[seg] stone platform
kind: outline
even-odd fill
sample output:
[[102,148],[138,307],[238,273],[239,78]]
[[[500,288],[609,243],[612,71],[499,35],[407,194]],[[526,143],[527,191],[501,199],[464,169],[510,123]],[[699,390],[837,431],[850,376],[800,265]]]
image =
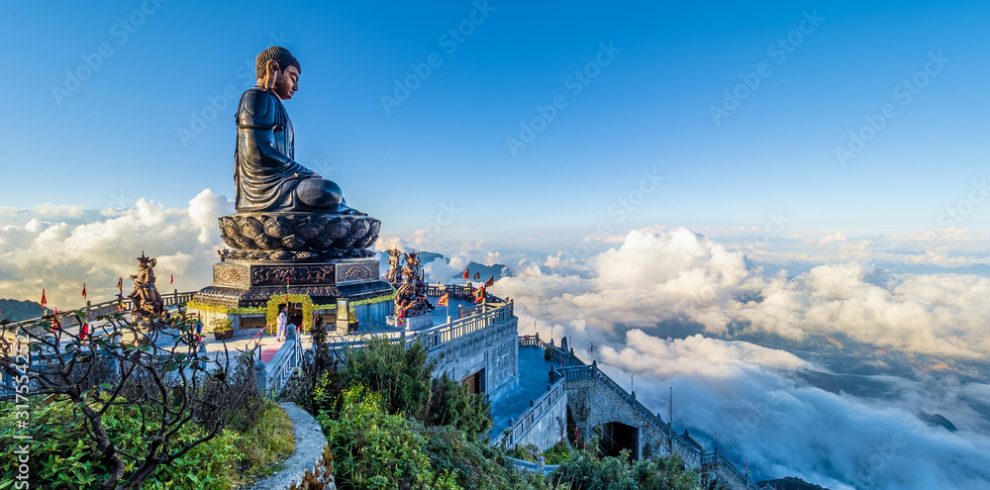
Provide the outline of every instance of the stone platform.
[[351,259],[334,259],[318,262],[291,263],[238,260],[229,260],[215,264],[213,284],[201,290],[194,296],[194,300],[220,306],[235,307],[250,307],[263,306],[273,296],[281,294],[304,294],[310,296],[315,304],[334,304],[338,298],[357,300],[392,293],[392,287],[379,277],[379,260],[372,258]]

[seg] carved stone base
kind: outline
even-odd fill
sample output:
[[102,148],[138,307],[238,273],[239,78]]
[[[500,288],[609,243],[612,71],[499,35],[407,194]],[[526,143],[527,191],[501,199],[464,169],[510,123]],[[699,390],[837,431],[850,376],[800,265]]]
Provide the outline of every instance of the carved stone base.
[[379,262],[375,259],[337,259],[324,262],[312,262],[291,264],[230,260],[215,264],[213,285],[204,288],[195,295],[194,300],[220,306],[235,307],[248,307],[263,306],[273,296],[288,294],[307,294],[318,304],[334,304],[339,297],[357,300],[391,293],[392,287],[379,277]]
[[398,319],[393,315],[388,316],[386,319],[386,325],[394,327],[403,328],[407,330],[420,330],[433,326],[433,318],[431,314],[426,314],[415,316],[403,318],[400,326]]

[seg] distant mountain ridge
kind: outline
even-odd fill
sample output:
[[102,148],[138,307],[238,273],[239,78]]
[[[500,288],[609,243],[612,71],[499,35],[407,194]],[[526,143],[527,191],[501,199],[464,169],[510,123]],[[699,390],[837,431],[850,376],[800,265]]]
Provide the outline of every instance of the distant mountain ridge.
[[42,316],[45,310],[41,305],[35,302],[26,300],[0,299],[0,320],[6,320],[14,322],[35,318]]
[[[474,282],[482,281],[481,282],[487,281],[491,277],[497,280],[504,276],[510,275],[506,266],[502,264],[485,265],[471,261],[467,268],[470,280]],[[454,277],[451,278],[463,281],[463,273],[452,276]],[[474,279],[475,273],[479,274],[479,279]]]
[[783,478],[758,482],[757,485],[761,488],[768,486],[776,490],[829,490],[828,488],[807,482],[796,477],[785,477]]

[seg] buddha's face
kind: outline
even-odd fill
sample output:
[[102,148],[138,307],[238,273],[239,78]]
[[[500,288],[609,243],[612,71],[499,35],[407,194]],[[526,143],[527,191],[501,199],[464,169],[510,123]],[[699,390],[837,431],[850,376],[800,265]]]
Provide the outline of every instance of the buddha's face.
[[290,100],[298,90],[299,70],[294,66],[290,66],[276,76],[274,88],[273,89],[277,96],[282,100]]

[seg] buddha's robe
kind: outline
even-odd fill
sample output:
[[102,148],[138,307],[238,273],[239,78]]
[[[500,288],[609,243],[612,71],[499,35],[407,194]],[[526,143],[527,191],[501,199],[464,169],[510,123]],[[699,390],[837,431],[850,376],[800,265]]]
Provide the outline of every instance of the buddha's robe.
[[282,103],[273,92],[256,87],[248,90],[242,95],[236,117],[237,129],[237,143],[235,152],[236,211],[286,211],[304,208],[296,193],[297,186],[305,179],[319,176],[294,160],[294,137],[292,124]]

